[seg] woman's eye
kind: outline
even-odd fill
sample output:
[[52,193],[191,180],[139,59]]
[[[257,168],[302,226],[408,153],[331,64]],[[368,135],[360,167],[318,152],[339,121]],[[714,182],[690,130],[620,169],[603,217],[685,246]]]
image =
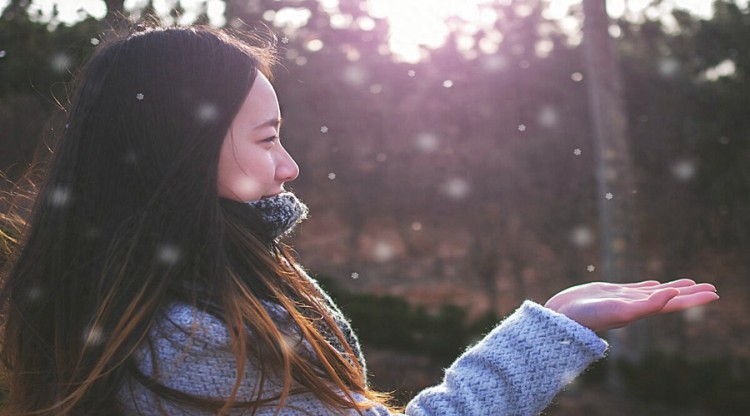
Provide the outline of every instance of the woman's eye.
[[274,136],[267,138],[263,140],[263,142],[272,143],[280,139],[280,137],[278,136]]

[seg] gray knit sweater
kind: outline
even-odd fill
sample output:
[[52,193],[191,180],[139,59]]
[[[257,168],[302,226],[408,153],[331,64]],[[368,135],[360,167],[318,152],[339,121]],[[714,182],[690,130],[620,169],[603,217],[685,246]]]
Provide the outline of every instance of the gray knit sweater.
[[[478,343],[465,351],[446,371],[442,383],[422,391],[408,404],[405,413],[409,415],[537,415],[547,406],[558,392],[592,362],[604,356],[608,344],[588,329],[563,316],[528,300]],[[172,304],[150,335],[152,348],[141,348],[135,356],[139,370],[164,385],[185,393],[212,398],[227,398],[235,382],[235,361],[230,348],[229,334],[220,320],[211,315],[199,312],[184,304]],[[128,379],[120,390],[119,401],[127,415],[184,415],[207,416],[207,412],[179,406],[161,399],[134,379]],[[326,407],[310,393],[291,395],[281,415],[325,415],[338,413]],[[250,360],[237,398],[255,398],[258,371]],[[273,396],[281,390],[279,378],[269,377],[263,389],[263,396]],[[292,346],[314,357],[304,341],[299,342],[294,333],[289,333]],[[285,312],[282,308],[267,304],[270,313],[283,321]],[[365,413],[370,416],[391,414],[384,408],[377,405]],[[274,407],[257,413],[265,416],[274,414]],[[249,414],[238,409],[233,415]],[[194,325],[197,331],[191,334]]]

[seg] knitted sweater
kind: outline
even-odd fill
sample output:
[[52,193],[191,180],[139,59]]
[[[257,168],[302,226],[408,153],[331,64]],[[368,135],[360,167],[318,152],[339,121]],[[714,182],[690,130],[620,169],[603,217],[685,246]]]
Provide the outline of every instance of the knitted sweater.
[[[588,329],[564,316],[528,301],[475,345],[467,349],[446,371],[442,383],[422,391],[408,404],[405,413],[409,415],[537,415],[546,407],[558,392],[592,362],[604,356],[608,345]],[[151,348],[140,348],[135,357],[140,371],[168,387],[197,396],[222,399],[228,397],[235,382],[235,361],[230,348],[229,335],[222,322],[214,316],[196,311],[185,304],[172,304],[150,335]],[[208,412],[180,406],[159,398],[147,388],[131,378],[124,383],[118,398],[126,415],[185,415],[206,416]],[[300,393],[289,397],[281,415],[323,415],[336,413],[316,399],[311,393]],[[238,397],[255,398],[258,371],[249,360]],[[263,396],[271,396],[281,391],[281,379],[269,376],[263,388]],[[380,405],[366,411],[367,416],[389,415],[388,411]],[[267,304],[271,314],[283,319],[284,309]],[[292,345],[312,354],[305,342],[296,340]],[[272,406],[257,415],[272,415],[274,410]],[[237,409],[232,415],[250,414]]]

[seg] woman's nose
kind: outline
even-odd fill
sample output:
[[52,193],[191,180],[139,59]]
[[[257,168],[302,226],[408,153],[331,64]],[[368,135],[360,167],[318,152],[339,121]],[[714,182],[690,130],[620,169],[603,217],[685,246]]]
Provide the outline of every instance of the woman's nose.
[[292,180],[296,179],[299,173],[299,168],[297,164],[288,152],[281,146],[281,151],[279,157],[276,168],[276,179],[282,182],[292,181]]

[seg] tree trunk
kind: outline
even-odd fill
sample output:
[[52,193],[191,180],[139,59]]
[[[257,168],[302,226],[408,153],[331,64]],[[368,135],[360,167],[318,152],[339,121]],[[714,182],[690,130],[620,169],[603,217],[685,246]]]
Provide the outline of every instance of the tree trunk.
[[[623,102],[621,78],[614,46],[609,35],[609,18],[606,12],[606,0],[583,0],[584,16],[584,44],[586,79],[595,151],[599,216],[601,261],[600,269],[602,278],[612,282],[628,282],[642,279],[637,258],[637,228],[635,210],[635,184],[627,134],[627,121]],[[646,351],[650,332],[646,324],[638,324],[611,334],[613,362],[624,358],[631,362],[640,360]]]
[[119,27],[120,22],[125,19],[124,2],[126,0],[105,0],[107,8],[107,12],[105,18],[106,25],[110,28],[115,28]]

